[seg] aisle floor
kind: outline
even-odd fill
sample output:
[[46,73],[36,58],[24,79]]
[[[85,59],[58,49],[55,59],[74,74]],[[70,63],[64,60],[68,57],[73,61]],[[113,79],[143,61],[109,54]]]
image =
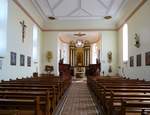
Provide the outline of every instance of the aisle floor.
[[64,105],[61,110],[60,115],[98,115],[98,112],[92,98],[89,90],[86,83],[86,80],[80,80],[82,79],[74,81],[73,82],[70,88],[69,89],[66,100],[64,104]]

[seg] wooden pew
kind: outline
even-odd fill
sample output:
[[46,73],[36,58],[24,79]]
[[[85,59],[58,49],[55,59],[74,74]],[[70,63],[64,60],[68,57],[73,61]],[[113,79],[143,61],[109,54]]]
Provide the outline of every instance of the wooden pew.
[[134,115],[132,114],[137,115],[149,115],[150,113],[150,101],[128,101],[122,100],[121,108],[120,115]]
[[[14,90],[18,90],[16,89],[21,90],[25,90],[30,91],[28,90],[32,91],[36,90],[37,91],[45,90],[45,91],[49,89],[49,90],[53,91],[53,94],[52,95],[54,96],[53,101],[55,101],[53,105],[56,106],[56,105],[61,97],[62,95],[62,93],[59,85],[58,87],[58,84],[51,84],[53,85],[49,84],[48,85],[46,84],[36,84],[35,82],[27,84],[28,83],[23,84],[25,83],[17,83],[13,82],[15,83],[1,83],[0,86],[3,91],[5,89],[6,90],[10,89],[11,91],[13,87]],[[9,87],[9,88],[6,87],[10,86]]]
[[120,111],[121,105],[121,101],[123,100],[138,101],[150,101],[150,93],[145,93],[147,94],[143,93],[136,93],[138,92],[134,93],[130,92],[131,93],[127,92],[123,93],[125,92],[111,92],[111,96],[106,98],[105,104],[108,112],[108,115],[113,115],[113,111],[114,112]]
[[[4,114],[4,113],[7,114],[7,110],[13,111],[17,110],[17,113],[14,114],[20,113],[18,114],[20,115],[24,115],[24,111],[26,114],[30,114],[28,113],[29,111],[32,112],[32,115],[51,115],[50,108],[49,108],[50,106],[47,99],[49,98],[45,98],[46,100],[41,101],[40,96],[35,96],[31,97],[31,92],[29,95],[30,95],[30,99],[28,96],[28,98],[24,97],[25,98],[21,97],[22,95],[23,94],[17,95],[19,97],[15,98],[0,98],[0,114],[1,115],[1,113]],[[10,96],[13,97],[13,96],[14,95]],[[13,94],[15,93],[14,91]],[[27,95],[23,95],[26,96],[27,96]]]
[[50,88],[48,89],[53,90],[54,94],[58,101],[60,99],[64,92],[63,91],[61,88],[62,87],[58,85],[60,84],[37,84],[34,82],[32,83],[28,83],[30,84],[24,83],[26,84],[22,83],[2,83],[1,82],[0,87],[9,87],[7,86],[12,87],[22,87],[22,89],[25,87],[27,87],[33,90],[36,88],[48,88],[46,89]]
[[[4,114],[2,115],[8,114],[8,110],[10,115],[12,114],[12,113],[21,115],[21,112],[17,110],[25,110],[29,111],[29,109],[32,113],[32,115],[42,115],[42,113],[40,107],[42,104],[41,102],[40,104],[40,98],[39,96],[35,96],[37,97],[33,100],[29,100],[25,99],[27,100],[19,99],[0,99],[0,109],[1,107],[0,111],[0,115]],[[45,115],[50,115],[48,114],[47,114]]]
[[[107,112],[108,115],[116,115],[118,114],[116,113],[114,114],[115,109],[118,109],[118,111],[122,111],[121,108],[122,103],[121,102],[122,99],[133,101],[150,101],[150,86],[149,82],[142,80],[135,79],[137,80],[132,80],[121,78],[106,78],[98,79],[88,78],[88,84],[89,88],[93,91],[96,96],[97,100],[101,102],[100,104],[102,105]],[[121,114],[119,114],[118,112],[119,115],[123,115]]]
[[[45,112],[44,115],[51,115],[54,108],[64,93],[65,89],[66,88],[70,87],[64,83],[67,82],[71,82],[69,81],[65,81],[57,77],[58,78],[51,78],[47,77],[43,76],[45,77],[35,77],[24,79],[19,79],[7,81],[2,81],[0,84],[0,94],[1,102],[8,101],[9,104],[12,101],[17,103],[18,101],[22,102],[25,100],[29,100],[34,101],[32,100],[36,97],[34,96],[39,96],[40,98],[40,103],[43,103],[41,107],[41,108],[45,108]],[[8,103],[8,106],[5,107],[8,108],[10,107]],[[46,92],[47,92],[47,90],[49,90],[48,93],[49,91],[48,95]],[[56,101],[54,105],[54,103],[55,99]],[[53,98],[56,96],[56,99]],[[29,105],[28,103],[27,105]],[[44,105],[46,106],[43,106]]]

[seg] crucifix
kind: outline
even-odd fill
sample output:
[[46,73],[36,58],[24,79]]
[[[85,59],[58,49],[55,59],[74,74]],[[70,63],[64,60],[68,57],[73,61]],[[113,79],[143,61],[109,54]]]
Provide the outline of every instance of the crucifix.
[[25,25],[25,21],[23,20],[24,21],[20,21],[20,23],[22,27],[22,41],[24,44],[25,34],[25,28],[28,26]]

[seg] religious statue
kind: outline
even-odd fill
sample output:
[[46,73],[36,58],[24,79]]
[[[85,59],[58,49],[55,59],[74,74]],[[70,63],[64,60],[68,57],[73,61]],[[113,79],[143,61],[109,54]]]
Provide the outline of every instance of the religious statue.
[[47,59],[49,63],[52,58],[52,53],[53,52],[49,51],[47,53]]
[[135,38],[134,36],[135,42],[134,46],[138,48],[140,47],[140,39],[138,34],[136,32],[135,34]]
[[108,63],[111,63],[112,61],[112,52],[110,51],[107,53]]
[[20,23],[22,27],[22,41],[24,44],[25,34],[25,28],[28,26],[25,25],[25,21],[23,20],[24,21],[20,21]]
[[111,64],[112,60],[112,52],[110,50],[107,54],[108,61],[109,65],[108,72],[111,73],[112,72],[112,68]]

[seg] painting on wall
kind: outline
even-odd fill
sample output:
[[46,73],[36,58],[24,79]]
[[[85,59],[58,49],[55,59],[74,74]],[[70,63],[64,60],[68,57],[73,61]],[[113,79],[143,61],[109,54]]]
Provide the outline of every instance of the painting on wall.
[[136,64],[137,66],[141,66],[141,54],[138,54],[136,57]]
[[2,60],[0,60],[0,71],[2,68]]
[[146,52],[145,55],[145,64],[146,66],[150,66],[150,52]]
[[27,56],[27,66],[30,67],[31,65],[31,57],[29,56]]
[[131,56],[130,59],[130,67],[133,67],[134,65],[134,56]]
[[12,65],[16,65],[16,53],[14,52],[10,52],[10,64]]
[[25,66],[25,56],[21,54],[20,57],[20,66]]

